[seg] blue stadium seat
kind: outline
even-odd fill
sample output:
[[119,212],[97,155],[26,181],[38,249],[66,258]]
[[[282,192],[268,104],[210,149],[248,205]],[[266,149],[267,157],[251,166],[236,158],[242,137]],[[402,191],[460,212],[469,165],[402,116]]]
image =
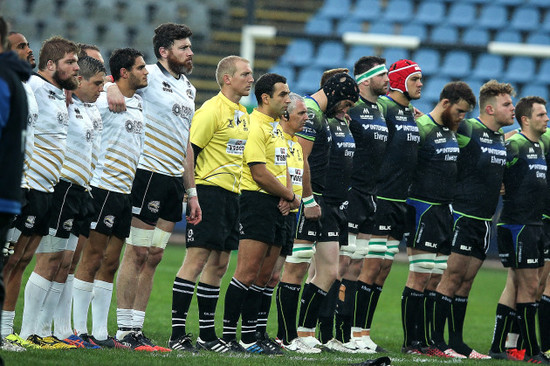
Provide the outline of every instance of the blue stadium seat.
[[502,56],[491,54],[482,54],[478,58],[474,68],[472,76],[474,79],[481,80],[499,79],[502,77],[504,66],[504,60]]
[[458,31],[456,27],[445,25],[440,25],[432,29],[430,36],[430,41],[434,43],[445,44],[452,44],[457,43],[458,39]]
[[443,60],[440,75],[445,76],[456,79],[460,79],[470,73],[471,67],[471,58],[470,54],[464,51],[449,51],[445,56]]
[[342,42],[332,41],[326,41],[319,46],[316,57],[313,61],[313,65],[323,68],[329,68],[342,67],[344,62],[344,55],[345,51]]
[[550,2],[546,0],[528,0],[528,3],[526,3],[530,6],[533,6],[541,8],[550,8]]
[[383,21],[378,21],[371,24],[368,29],[368,33],[379,34],[394,34],[394,25],[385,21],[381,20]]
[[521,35],[519,32],[512,30],[506,30],[502,31],[497,31],[495,35],[494,41],[499,42],[520,43],[521,43],[522,39],[521,40]]
[[526,42],[529,44],[535,44],[550,45],[550,35],[546,33],[538,32],[533,32],[528,35]]
[[425,48],[420,48],[422,49],[417,50],[412,58],[421,68],[423,76],[430,76],[435,74],[439,71],[440,67],[440,54],[437,50]]
[[428,101],[424,99],[424,96],[422,96],[421,99],[412,101],[413,106],[420,111],[425,114],[427,114],[431,112],[436,104],[438,104],[432,101]]
[[337,26],[336,32],[339,36],[346,32],[362,32],[363,30],[362,22],[354,20],[348,19],[344,19],[339,22]]
[[411,14],[413,14],[413,2],[405,0],[390,0],[386,7],[383,17],[386,21],[391,22],[403,23],[407,22],[411,20]]
[[445,13],[445,5],[440,2],[429,1],[421,2],[416,12],[414,19],[415,22],[428,25],[433,25],[441,23],[443,21]]
[[436,76],[428,79],[424,82],[424,86],[422,90],[421,98],[425,101],[433,102],[437,103],[439,99],[439,96],[443,88],[447,83],[451,81],[451,79],[446,77],[440,77]]
[[373,21],[379,19],[381,15],[381,8],[379,0],[359,0],[352,11],[351,16],[352,20],[365,21]]
[[538,9],[530,7],[517,7],[512,16],[510,24],[512,29],[520,31],[532,31],[537,29],[540,27],[539,18],[539,13]]
[[309,94],[313,93],[319,89],[320,82],[324,69],[317,67],[307,67],[309,68],[302,69],[297,77],[295,89],[296,89],[302,92],[299,94]]
[[545,14],[544,19],[542,23],[542,28],[541,30],[548,32],[550,32],[550,8]]
[[325,0],[324,4],[319,11],[318,14],[322,17],[334,19],[341,18],[349,16],[351,4],[351,0]]
[[474,23],[476,14],[476,10],[475,5],[457,2],[451,5],[446,21],[451,25],[462,27],[466,27],[470,26]]
[[[468,78],[462,81],[466,82],[469,85],[473,92],[476,97],[476,98],[480,95],[479,94],[480,89],[484,82],[480,80]],[[476,100],[476,102],[478,102],[477,99]]]
[[539,96],[545,98],[547,101],[549,96],[548,89],[548,85],[546,84],[525,84],[521,90],[520,96],[522,97],[529,96]]
[[506,6],[511,6],[515,7],[523,4],[524,2],[524,0],[494,0],[495,3],[498,4]]
[[478,28],[466,28],[462,34],[461,43],[465,45],[478,46],[486,46],[490,40],[490,36],[488,31],[484,29]]
[[539,66],[539,70],[535,79],[539,82],[547,84],[550,84],[550,59],[547,58],[542,60],[540,65]]
[[505,27],[508,23],[507,16],[507,11],[504,6],[496,5],[485,5],[481,10],[480,15],[478,21],[476,25],[483,28],[494,29],[501,29]]
[[518,56],[514,57],[511,57],[509,61],[504,75],[504,79],[506,82],[517,83],[524,83],[529,82],[534,79],[535,75],[535,61],[533,58]]
[[330,19],[317,16],[313,16],[306,23],[304,29],[306,34],[316,35],[323,36],[330,36],[332,33],[332,22]]
[[304,39],[296,39],[288,45],[286,50],[284,54],[282,55],[281,60],[283,64],[288,64],[301,67],[306,65],[310,63],[313,57],[314,47],[311,41]]
[[353,67],[356,61],[360,58],[364,56],[370,56],[375,55],[374,49],[370,46],[363,46],[357,45],[351,47],[346,58],[345,62],[346,68],[347,66],[351,73],[353,73]]
[[382,51],[381,57],[385,58],[387,62],[388,66],[389,65],[401,59],[407,59],[409,58],[409,54],[407,50],[402,48],[387,48]]
[[292,87],[294,86],[295,82],[295,71],[293,67],[286,65],[275,64],[275,65],[270,68],[269,71],[271,73],[275,73],[283,76],[287,78],[287,83],[292,92]]
[[408,23],[403,25],[401,29],[401,35],[408,36],[415,36],[419,37],[421,42],[424,42],[427,38],[428,33],[427,28],[427,27],[421,24],[413,23]]
[[487,4],[491,2],[491,0],[464,0],[462,1],[466,3],[477,4]]

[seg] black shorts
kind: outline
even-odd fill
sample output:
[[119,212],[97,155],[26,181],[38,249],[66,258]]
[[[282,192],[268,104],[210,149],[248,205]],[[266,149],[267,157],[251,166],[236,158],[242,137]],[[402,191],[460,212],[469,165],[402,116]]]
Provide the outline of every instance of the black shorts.
[[95,212],[94,205],[94,201],[91,195],[91,192],[86,192],[83,202],[78,212],[75,217],[73,225],[72,234],[77,237],[81,235],[87,238],[89,237],[90,225],[94,217]]
[[544,218],[543,221],[543,253],[544,261],[550,261],[550,219]]
[[88,194],[84,187],[62,180],[60,180],[54,188],[53,200],[50,218],[49,231],[49,235],[56,237],[65,239],[69,237],[73,227],[74,220],[78,213],[85,203],[86,197]]
[[322,196],[318,195],[314,195],[314,199],[321,209],[321,217],[317,220],[310,220],[305,218],[304,211],[304,207],[303,203],[301,203],[297,216],[296,239],[311,242],[313,243],[318,241],[319,237],[321,234],[321,222],[323,218],[326,214],[326,208],[324,200]]
[[[159,218],[172,222],[178,222],[182,220],[184,189],[182,177],[174,177],[165,175],[142,169],[137,169],[131,192],[132,204],[132,214],[142,221],[151,225],[155,225]],[[199,196],[199,199],[203,198]]]
[[454,224],[453,231],[453,235],[451,251],[455,253],[476,258],[482,261],[486,260],[486,254],[489,248],[491,237],[491,221],[481,220],[461,215],[457,213],[453,213]]
[[407,204],[404,202],[394,201],[381,198],[377,198],[377,202],[376,211],[374,217],[374,225],[371,234],[375,236],[390,236],[397,240],[401,240],[407,231],[406,223],[407,211]]
[[410,229],[410,234],[407,239],[407,247],[432,253],[440,253],[446,255],[450,254],[451,248],[452,230],[453,218],[448,204],[432,204],[416,200],[407,199],[408,211],[408,222]]
[[199,224],[195,225],[188,223],[186,227],[186,248],[197,247],[220,251],[229,251],[238,249],[239,235],[239,195],[217,186],[197,185],[197,192],[200,202],[202,213],[202,220]]
[[291,211],[288,216],[285,217],[285,239],[281,248],[280,256],[285,256],[292,255],[293,244],[295,236],[297,221],[297,213]]
[[345,204],[329,203],[325,202],[322,196],[314,195],[316,202],[320,205],[322,214],[321,218],[318,220],[307,220],[303,214],[303,204],[301,205],[297,222],[296,239],[304,240],[315,243],[322,242],[328,242],[339,241],[340,231],[347,229],[347,221],[345,213],[347,202]]
[[240,239],[247,239],[260,241],[269,245],[282,246],[285,236],[285,216],[282,215],[278,207],[280,198],[269,194],[251,191],[242,191],[239,201],[240,219]]
[[28,236],[35,234],[42,236],[48,235],[49,231],[49,220],[51,212],[51,208],[53,201],[53,192],[44,192],[33,189],[25,190],[24,197],[25,201],[20,215],[18,215],[15,221],[15,226],[23,235]]
[[91,191],[93,198],[94,214],[90,225],[90,229],[108,236],[112,235],[123,240],[129,236],[132,216],[131,212],[132,208],[130,195],[106,190],[95,187],[92,187]]
[[348,207],[346,213],[348,221],[348,231],[353,234],[363,233],[368,234],[372,232],[374,225],[374,220],[377,204],[377,200],[375,196],[362,193],[357,190],[352,188],[348,193]]
[[497,233],[499,257],[504,267],[521,269],[528,268],[538,268],[544,266],[543,251],[543,234],[542,226],[538,225],[509,225],[499,224],[497,228]]

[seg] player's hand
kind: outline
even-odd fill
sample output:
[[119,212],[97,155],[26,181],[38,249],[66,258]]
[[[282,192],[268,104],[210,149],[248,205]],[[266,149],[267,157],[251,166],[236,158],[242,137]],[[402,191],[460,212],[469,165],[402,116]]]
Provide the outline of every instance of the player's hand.
[[190,215],[186,216],[186,221],[191,224],[196,225],[202,221],[202,212],[201,208],[199,204],[198,197],[194,197],[188,198],[187,204],[189,210],[189,214]]
[[321,207],[318,205],[316,205],[312,207],[304,207],[304,214],[306,218],[306,219],[313,220],[318,220],[321,216],[322,212],[321,211]]
[[416,108],[414,108],[414,118],[417,119],[423,115],[424,115],[424,113]]
[[293,210],[299,208],[301,203],[301,199],[297,196],[294,196],[294,200],[291,202],[289,202],[290,205],[290,209]]
[[107,90],[107,98],[109,110],[116,113],[120,113],[126,111],[126,107],[124,95],[120,91],[117,85],[110,85]]
[[289,202],[286,200],[282,198],[281,197],[278,206],[278,208],[283,216],[287,216],[289,214],[290,210],[291,207]]

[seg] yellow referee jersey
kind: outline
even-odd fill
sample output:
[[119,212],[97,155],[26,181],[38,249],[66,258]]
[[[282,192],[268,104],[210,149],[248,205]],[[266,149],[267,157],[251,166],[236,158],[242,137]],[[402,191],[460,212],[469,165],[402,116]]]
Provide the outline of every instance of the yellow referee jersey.
[[241,184],[241,190],[258,191],[264,193],[268,193],[259,187],[253,179],[248,164],[253,163],[265,163],[267,170],[273,174],[281,183],[282,185],[286,186],[287,160],[287,143],[283,135],[283,131],[278,122],[267,115],[259,112],[255,109],[250,116],[250,133],[244,150],[243,173]]
[[239,187],[241,179],[244,147],[249,133],[249,116],[244,106],[232,102],[221,93],[208,100],[196,111],[192,120],[190,138],[191,143],[203,149],[197,158],[195,170],[195,184],[218,186],[231,192],[240,193]]
[[[296,196],[301,199],[303,192],[303,188],[302,184],[303,178],[303,168],[304,164],[302,147],[298,142],[298,138],[295,136],[293,137],[286,133],[283,133],[285,139],[287,143],[288,150],[287,151],[287,168],[291,179],[293,191]],[[296,212],[299,210],[297,209],[291,211]]]

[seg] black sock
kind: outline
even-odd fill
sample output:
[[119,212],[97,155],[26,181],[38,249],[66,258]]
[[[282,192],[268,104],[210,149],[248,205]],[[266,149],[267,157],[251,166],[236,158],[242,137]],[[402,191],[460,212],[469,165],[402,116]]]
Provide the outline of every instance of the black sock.
[[[423,316],[423,302],[424,296],[423,292],[417,291],[406,286],[403,291],[401,300],[402,324],[404,335],[404,341],[403,346],[411,346],[414,341],[422,341],[424,335]],[[418,322],[422,323],[420,328]]]
[[300,294],[301,286],[282,282],[280,282],[277,288],[276,299],[278,318],[278,324],[277,337],[286,344],[288,343],[297,337],[296,322],[296,317],[298,310],[298,305]]
[[247,343],[253,343],[257,341],[256,332],[256,327],[264,289],[252,284],[249,288],[246,296],[244,300],[244,304],[242,312],[241,337],[242,342]]
[[444,337],[444,333],[446,321],[449,316],[450,311],[452,304],[452,300],[451,298],[440,293],[436,292],[433,313],[433,323],[434,329],[432,335],[432,339],[436,344],[440,344],[445,342]]
[[463,339],[463,329],[465,317],[468,301],[468,297],[455,296],[452,303],[451,310],[449,316],[449,322],[448,326],[449,334],[449,344],[454,350],[456,346],[464,344]]
[[368,329],[366,327],[369,304],[370,304],[372,295],[374,291],[373,289],[373,285],[369,285],[361,281],[357,281],[357,289],[355,297],[355,302],[354,306],[355,308],[353,320],[353,327]]
[[509,348],[524,349],[524,344],[522,335],[521,330],[521,319],[519,318],[519,314],[516,310],[516,315],[513,322],[512,323],[511,328],[509,332],[517,335],[517,339],[515,344],[511,347],[506,347]]
[[372,286],[372,294],[369,305],[368,304],[367,315],[366,324],[365,329],[370,329],[372,325],[373,317],[375,313],[377,306],[382,290],[382,286],[375,284],[373,285]]
[[237,324],[242,312],[244,302],[248,291],[248,287],[233,277],[229,285],[225,296],[224,307],[223,330],[223,340],[228,342],[236,339]]
[[335,280],[324,299],[321,305],[319,313],[319,339],[323,344],[327,342],[333,338],[334,322],[334,318],[337,300],[338,300],[341,282],[339,280]]
[[541,349],[545,352],[550,349],[550,297],[543,295],[541,299],[539,304],[538,315],[538,319],[540,336],[541,344]]
[[319,314],[320,307],[327,293],[313,284],[310,283],[305,286],[302,294],[298,325],[302,327],[313,329],[316,325]]
[[516,311],[519,322],[521,334],[523,339],[524,347],[526,351],[525,356],[532,356],[536,355],[540,353],[540,349],[537,341],[536,332],[536,320],[537,304],[534,302],[530,303],[517,303],[516,305],[517,311]]
[[333,338],[334,324],[334,317],[331,317],[319,316],[318,322],[319,330],[319,341],[324,344],[326,343]]
[[335,329],[336,339],[344,343],[349,342],[351,331],[351,321],[354,311],[355,294],[357,289],[357,281],[354,281],[343,279],[340,288],[340,293],[343,293],[343,302],[341,294],[339,295],[335,314]]
[[186,321],[187,315],[193,295],[195,286],[195,283],[176,277],[174,281],[172,293],[172,332],[171,339],[174,340],[186,334]]
[[515,318],[515,313],[514,309],[499,303],[497,305],[494,332],[491,347],[491,352],[498,353],[505,352],[506,337],[509,331],[514,318]]
[[436,295],[436,292],[431,290],[425,290],[424,293],[424,337],[428,345],[432,343],[432,336],[434,329],[433,316],[434,316],[433,312]]
[[215,313],[217,304],[219,297],[220,287],[210,285],[199,282],[197,286],[197,300],[199,315],[199,336],[202,340],[207,342],[217,339],[215,328]]
[[265,287],[262,293],[261,302],[257,320],[256,331],[262,334],[262,335],[266,333],[268,319],[272,301],[272,296],[274,291],[274,287]]

